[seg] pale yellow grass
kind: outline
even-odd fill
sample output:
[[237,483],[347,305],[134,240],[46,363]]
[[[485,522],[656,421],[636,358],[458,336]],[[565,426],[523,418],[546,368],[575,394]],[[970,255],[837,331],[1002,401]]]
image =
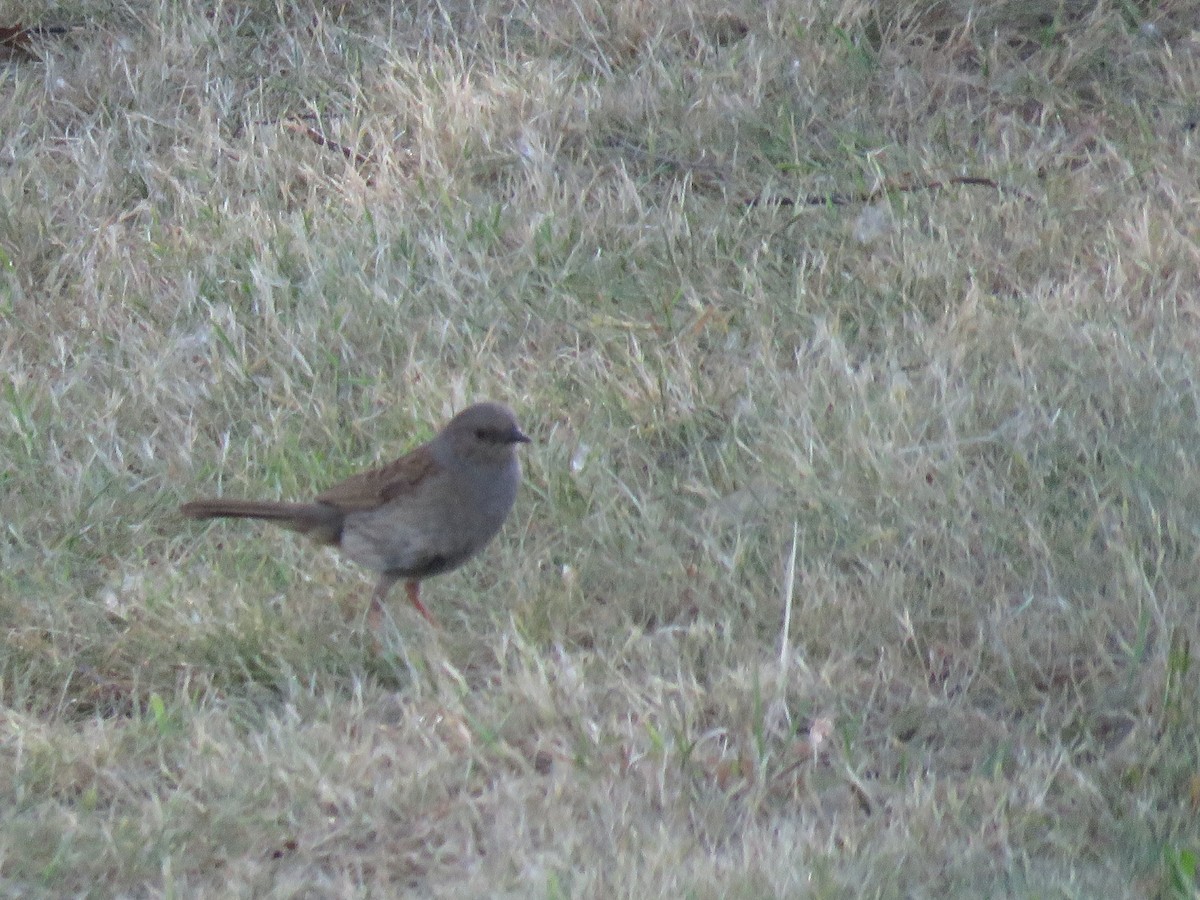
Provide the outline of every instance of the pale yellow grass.
[[[1197,144],[1200,49],[1191,4],[969,3],[482,3],[94,3],[9,5],[5,21],[73,26],[0,59],[0,623],[0,893],[9,896],[512,896],[517,897],[1194,896],[1200,839],[1200,690],[1192,654],[1200,641]],[[378,642],[364,627],[369,578],[291,535],[243,523],[196,526],[174,510],[194,494],[301,497],[424,439],[457,408],[482,396],[510,402],[533,437],[524,489],[505,531],[476,563],[427,585],[427,601],[447,627],[435,633],[399,601]],[[772,199],[859,194],[848,205],[777,205]],[[1000,185],[919,188],[965,174]]]

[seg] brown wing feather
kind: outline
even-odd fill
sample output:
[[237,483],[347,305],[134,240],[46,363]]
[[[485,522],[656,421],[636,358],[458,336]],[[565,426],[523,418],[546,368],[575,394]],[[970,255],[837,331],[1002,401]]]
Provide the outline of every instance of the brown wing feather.
[[354,475],[330,487],[317,496],[316,501],[333,506],[345,512],[372,509],[411,492],[413,488],[431,473],[436,465],[428,446],[424,445],[381,467]]

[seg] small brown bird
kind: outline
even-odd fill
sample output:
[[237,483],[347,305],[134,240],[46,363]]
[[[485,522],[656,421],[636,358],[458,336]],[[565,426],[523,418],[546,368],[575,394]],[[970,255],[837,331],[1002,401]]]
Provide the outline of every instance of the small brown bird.
[[380,574],[371,603],[371,622],[378,625],[386,596],[397,580],[405,579],[408,599],[429,622],[437,624],[420,599],[420,583],[422,579],[456,569],[477,553],[498,533],[515,500],[522,473],[515,446],[531,440],[521,431],[511,410],[498,403],[480,402],[459,412],[435,438],[385,466],[349,477],[318,495],[313,503],[213,499],[192,501],[179,507],[182,514],[195,520],[222,517],[263,519],[306,535],[320,544],[337,546],[349,559]]

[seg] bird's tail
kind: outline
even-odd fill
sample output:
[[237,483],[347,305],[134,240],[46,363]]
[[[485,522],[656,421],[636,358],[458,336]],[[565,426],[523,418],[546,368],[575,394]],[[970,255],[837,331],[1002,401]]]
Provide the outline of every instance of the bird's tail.
[[331,505],[320,503],[311,504],[268,501],[256,501],[225,499],[201,499],[182,504],[179,512],[188,518],[199,519],[222,518],[244,518],[265,520],[306,535],[320,543],[335,544],[339,541],[345,514]]

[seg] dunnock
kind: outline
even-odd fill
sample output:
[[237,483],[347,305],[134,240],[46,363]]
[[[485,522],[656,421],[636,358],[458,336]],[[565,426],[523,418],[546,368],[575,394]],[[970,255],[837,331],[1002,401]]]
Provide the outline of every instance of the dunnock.
[[227,517],[265,519],[306,535],[320,544],[337,546],[349,559],[380,574],[371,603],[371,621],[378,624],[387,594],[398,580],[405,579],[408,599],[430,623],[435,621],[420,599],[420,580],[457,568],[481,550],[499,531],[515,500],[521,475],[516,445],[530,440],[520,429],[511,410],[500,404],[482,401],[458,413],[436,437],[389,464],[350,477],[319,494],[313,503],[213,499],[192,501],[179,507],[182,514],[195,519]]

